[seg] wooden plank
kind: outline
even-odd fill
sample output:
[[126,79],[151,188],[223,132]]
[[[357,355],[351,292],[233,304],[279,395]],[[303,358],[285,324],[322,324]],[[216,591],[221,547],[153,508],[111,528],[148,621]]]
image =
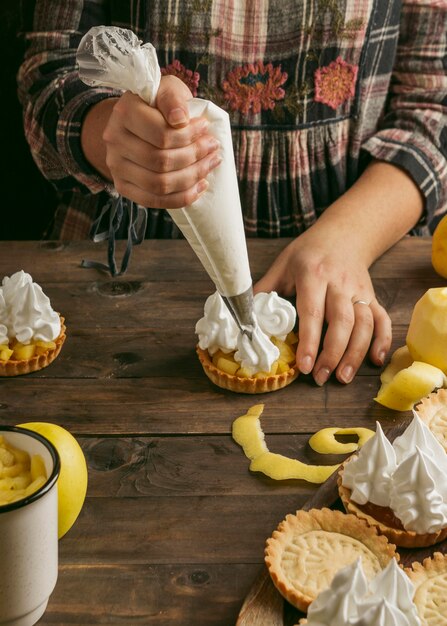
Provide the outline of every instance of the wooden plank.
[[[105,263],[107,243],[94,244],[90,241],[56,242],[30,242],[26,241],[10,242],[2,242],[0,253],[0,263],[3,275],[8,275],[21,268],[32,273],[34,279],[39,282],[58,282],[103,280],[109,278],[106,273],[93,269],[80,268],[81,261],[85,258],[92,259]],[[185,241],[173,240],[147,240],[134,248],[129,268],[125,275],[116,280],[170,280],[174,282],[182,282],[181,273],[187,268],[188,282],[203,281],[208,280],[202,267],[189,246]],[[418,279],[439,279],[431,266],[431,238],[406,237],[374,263],[371,269],[373,279],[380,277]],[[277,255],[291,240],[286,238],[278,239],[248,239],[247,244],[253,276],[260,277],[266,270]],[[124,248],[124,242],[118,242],[118,259]]]
[[[79,330],[73,330],[69,333],[60,356],[51,366],[33,374],[32,378],[112,378],[183,377],[200,376],[201,371],[194,350],[196,338],[191,331],[191,326],[186,328],[181,323],[171,330],[157,329],[141,329],[133,330],[129,328],[111,330],[107,329],[98,331],[94,328]],[[393,343],[389,356],[398,347],[404,345],[408,325],[393,325]],[[357,375],[379,375],[381,370],[366,359]]]
[[88,497],[76,523],[59,544],[61,563],[108,565],[127,564],[199,564],[204,562],[217,564],[262,563],[265,541],[286,513],[301,508],[309,494],[282,494],[280,490],[268,497],[264,495],[239,497],[234,495],[206,497],[200,496],[158,497],[116,498],[106,497],[96,498]]
[[147,565],[97,565],[93,564],[81,565],[66,563],[60,564],[58,582],[50,600],[46,613],[39,622],[39,626],[95,626],[103,624],[120,624],[124,626],[176,626],[182,625],[219,626],[235,624],[240,606],[240,597],[246,594],[255,575],[260,568],[260,564],[212,564],[204,562],[191,564]]
[[[185,286],[160,279],[156,282],[142,281],[130,281],[126,282],[114,280],[89,283],[85,282],[43,283],[44,290],[50,298],[54,308],[66,318],[68,333],[77,333],[86,329],[94,329],[100,333],[105,329],[129,329],[152,331],[167,331],[172,328],[174,335],[182,332],[190,334],[192,346],[195,341],[194,329],[196,323],[203,314],[203,307],[207,297],[214,291],[205,281],[197,283],[193,291],[187,292]],[[389,313],[394,324],[408,325],[414,305],[427,289],[444,284],[438,281],[406,278],[377,278],[375,282],[377,297]]]
[[[131,438],[127,437],[85,438],[79,439],[88,463],[89,481],[88,495],[94,497],[131,497],[164,496],[168,497],[232,495],[236,496],[261,495],[268,497],[275,493],[299,496],[307,499],[315,490],[315,485],[299,480],[274,481],[261,473],[249,471],[249,463],[240,446],[235,443],[230,436],[208,436],[171,437]],[[267,435],[266,442],[271,451],[312,464],[333,464],[342,462],[347,455],[319,455],[308,446],[309,435]]]
[[168,434],[229,434],[233,420],[254,404],[262,401],[266,406],[262,421],[265,433],[308,433],[336,424],[342,426],[371,426],[378,419],[390,424],[400,422],[405,415],[378,405],[373,399],[379,387],[378,376],[360,376],[347,386],[332,380],[322,387],[318,387],[310,377],[300,377],[288,387],[271,394],[247,395],[236,394],[216,387],[201,372],[197,363],[193,360],[196,377],[184,378],[155,377],[142,379],[52,379],[50,384],[43,384],[43,380],[32,376],[1,380],[0,423],[7,424],[28,421],[50,421],[58,423],[79,435],[121,435],[136,434],[145,435]]

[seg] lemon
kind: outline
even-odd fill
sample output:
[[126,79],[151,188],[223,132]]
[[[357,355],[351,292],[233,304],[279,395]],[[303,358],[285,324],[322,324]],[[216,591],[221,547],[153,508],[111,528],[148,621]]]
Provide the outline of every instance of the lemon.
[[38,433],[47,438],[55,447],[60,456],[61,466],[60,475],[57,483],[58,487],[58,535],[59,539],[65,535],[75,522],[82,508],[86,496],[88,477],[86,461],[80,445],[70,432],[57,424],[42,422],[32,422],[18,425]]
[[414,360],[423,361],[441,369],[447,375],[447,288],[429,288],[417,302],[414,308],[407,333],[406,342],[411,356]]
[[447,278],[447,214],[440,221],[436,227],[432,239],[432,265],[436,272],[442,277]]

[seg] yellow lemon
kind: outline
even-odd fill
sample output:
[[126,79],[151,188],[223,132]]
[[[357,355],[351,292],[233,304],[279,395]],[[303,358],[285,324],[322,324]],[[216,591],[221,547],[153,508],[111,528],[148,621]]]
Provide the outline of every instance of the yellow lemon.
[[429,288],[418,301],[414,308],[407,333],[406,342],[411,356],[414,360],[423,361],[441,369],[447,374],[447,288]]
[[58,425],[44,422],[32,422],[18,425],[38,433],[47,438],[55,447],[59,454],[61,462],[61,468],[58,483],[58,532],[59,540],[72,527],[82,508],[86,496],[88,477],[86,461],[80,445],[70,432]]
[[438,224],[433,234],[432,241],[432,265],[436,272],[442,277],[447,278],[447,216],[444,216]]

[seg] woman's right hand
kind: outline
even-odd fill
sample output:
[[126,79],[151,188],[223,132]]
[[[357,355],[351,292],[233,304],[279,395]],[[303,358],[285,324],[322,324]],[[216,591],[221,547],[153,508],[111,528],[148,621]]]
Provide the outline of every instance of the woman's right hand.
[[154,208],[178,208],[192,204],[208,187],[206,179],[208,173],[220,163],[219,143],[208,131],[208,122],[203,118],[189,118],[187,103],[192,96],[187,86],[178,77],[164,76],[161,81],[157,97],[156,108],[151,107],[138,96],[126,91],[119,99],[103,100],[92,108],[87,115],[82,129],[81,140],[86,157],[97,170],[112,181],[117,192],[143,206]]

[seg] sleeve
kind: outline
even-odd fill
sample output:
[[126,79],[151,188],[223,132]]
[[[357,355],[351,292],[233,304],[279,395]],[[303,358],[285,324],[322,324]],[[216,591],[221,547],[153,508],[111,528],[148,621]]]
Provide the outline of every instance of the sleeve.
[[404,169],[413,179],[420,189],[425,199],[425,211],[421,224],[430,224],[435,217],[447,211],[447,0],[403,0],[401,13],[400,36],[391,82],[388,104],[378,131],[361,147],[375,158],[392,163]]
[[53,183],[59,191],[76,191],[84,193],[97,193],[108,188],[108,183],[87,162],[81,149],[80,134],[83,117],[91,106],[102,99],[121,94],[109,88],[93,88],[86,85],[79,79],[76,63],[76,50],[83,35],[92,26],[108,23],[108,2],[104,0],[34,0],[27,2],[23,21],[26,46],[24,60],[18,72],[18,95],[23,107],[25,135],[35,162],[45,177]]

